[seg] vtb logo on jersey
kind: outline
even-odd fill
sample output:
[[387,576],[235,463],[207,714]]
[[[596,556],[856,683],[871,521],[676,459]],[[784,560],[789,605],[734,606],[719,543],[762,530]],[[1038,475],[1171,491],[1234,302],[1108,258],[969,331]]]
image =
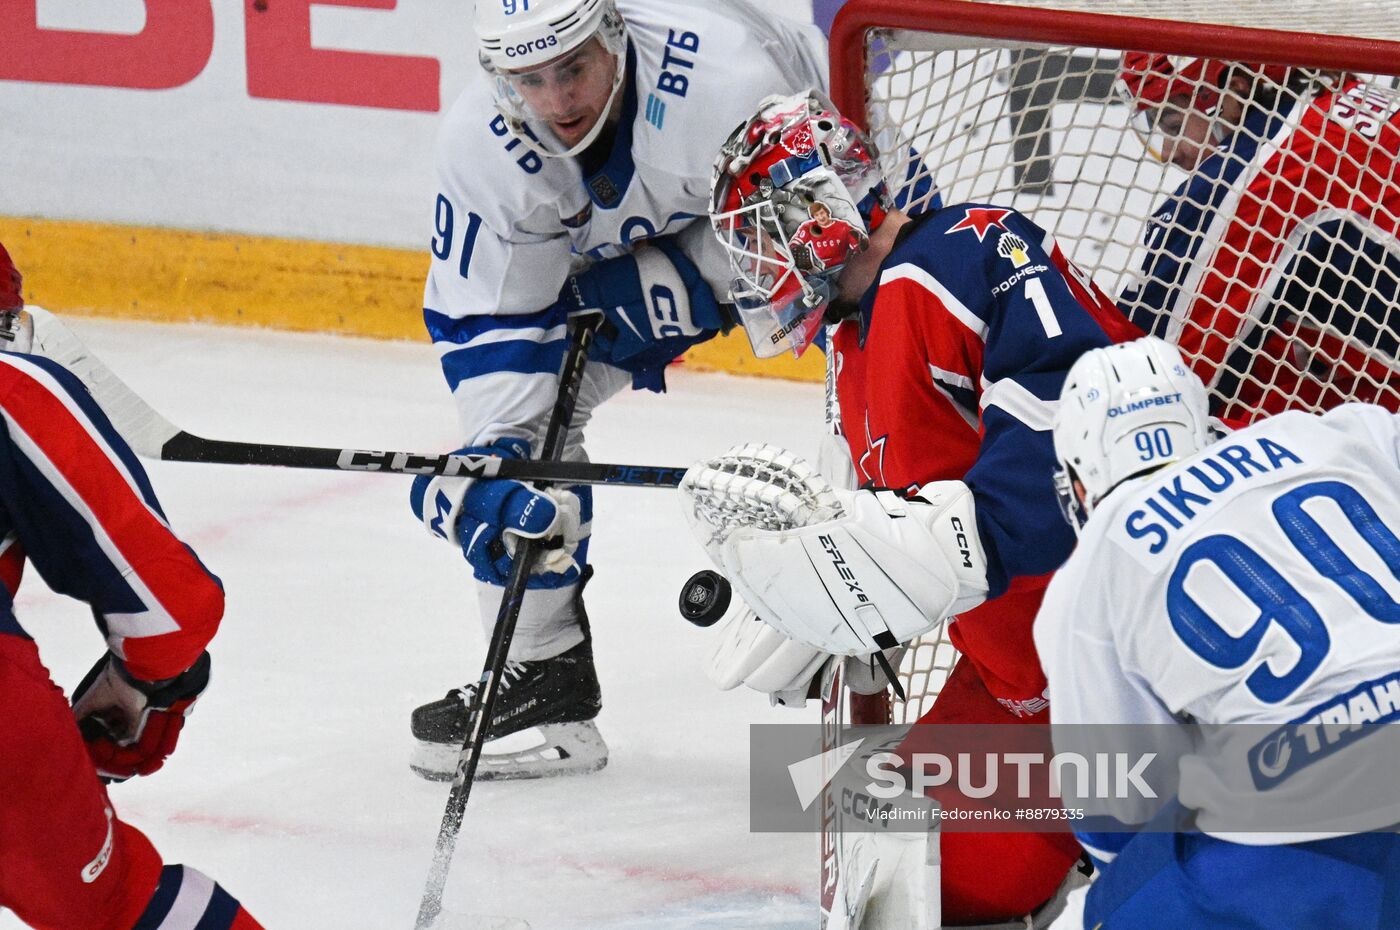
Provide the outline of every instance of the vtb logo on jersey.
[[[968,207],[963,218],[953,226],[948,229],[945,234],[949,235],[964,230],[970,230],[976,233],[979,242],[984,241],[989,230],[993,227],[1007,230],[1004,224],[1005,218],[1010,215],[1012,211],[1000,208]],[[1025,243],[1021,243],[1023,250]]]

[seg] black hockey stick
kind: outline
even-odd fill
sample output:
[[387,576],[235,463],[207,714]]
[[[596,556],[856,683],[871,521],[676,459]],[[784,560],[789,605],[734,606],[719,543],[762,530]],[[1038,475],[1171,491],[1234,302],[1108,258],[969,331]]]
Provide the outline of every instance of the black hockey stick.
[[506,459],[497,456],[454,453],[419,453],[284,445],[209,439],[183,430],[158,412],[121,380],[85,344],[52,314],[37,308],[26,309],[33,331],[33,352],[64,365],[82,380],[114,425],[140,457],[159,460],[405,474],[431,474],[584,484],[671,488],[677,486],[686,468],[680,467]]
[[[468,710],[466,739],[459,754],[456,770],[437,837],[434,853],[414,930],[430,930],[441,912],[446,880],[484,744],[484,734],[493,713],[499,679],[502,674],[521,609],[531,568],[541,548],[538,540],[526,539],[517,548],[495,623],[485,665]],[[559,389],[540,455],[544,463],[557,462],[561,456],[578,397],[589,348],[602,317],[590,316],[575,319],[571,341],[560,375]]]

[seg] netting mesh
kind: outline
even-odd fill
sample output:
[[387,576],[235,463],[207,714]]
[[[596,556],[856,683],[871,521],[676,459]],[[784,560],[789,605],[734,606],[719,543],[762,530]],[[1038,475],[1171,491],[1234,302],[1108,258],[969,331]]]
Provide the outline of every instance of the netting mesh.
[[[1246,420],[1286,409],[1325,410],[1347,400],[1369,400],[1400,411],[1400,97],[1395,76],[1329,71],[1151,54],[1151,36],[1144,36],[1144,53],[941,35],[930,31],[874,30],[867,35],[867,119],[891,180],[926,174],[944,203],[985,202],[1014,207],[1052,233],[1068,255],[1141,327],[1176,342],[1208,385],[1217,415]],[[1233,3],[1129,0],[1115,5],[1120,13],[1284,28],[1278,17],[1305,13],[1319,4]],[[912,699],[895,717],[917,716],[946,675],[952,646],[941,638],[911,651],[902,667]],[[1326,4],[1320,31],[1386,36],[1400,30],[1377,3]],[[1106,5],[1052,0],[1046,6],[1104,12]]]

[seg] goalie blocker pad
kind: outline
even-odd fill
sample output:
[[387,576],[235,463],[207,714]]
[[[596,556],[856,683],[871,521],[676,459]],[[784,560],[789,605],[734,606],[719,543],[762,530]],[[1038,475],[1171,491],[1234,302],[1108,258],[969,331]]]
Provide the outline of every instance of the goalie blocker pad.
[[764,448],[762,458],[768,481],[724,463],[715,473],[694,475],[684,485],[693,498],[704,498],[709,489],[762,510],[761,504],[773,501],[781,486],[794,487],[836,506],[812,508],[780,507],[799,526],[776,528],[771,521],[740,519],[734,527],[723,526],[702,541],[753,610],[785,635],[827,652],[843,655],[862,655],[899,645],[929,630],[950,614],[976,607],[987,595],[985,556],[976,534],[972,494],[963,482],[937,482],[920,490],[929,497],[906,500],[889,490],[851,492],[812,487],[812,482],[826,483],[804,463],[787,453]]

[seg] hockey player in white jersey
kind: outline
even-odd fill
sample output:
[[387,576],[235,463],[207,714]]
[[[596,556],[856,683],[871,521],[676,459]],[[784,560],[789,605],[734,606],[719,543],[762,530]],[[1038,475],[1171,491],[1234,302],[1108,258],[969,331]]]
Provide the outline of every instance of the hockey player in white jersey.
[[[1080,839],[1105,868],[1087,898],[1086,927],[1374,928],[1395,926],[1400,910],[1400,794],[1394,790],[1394,766],[1374,764],[1393,728],[1357,725],[1400,721],[1400,417],[1375,405],[1347,404],[1323,415],[1287,412],[1211,441],[1204,387],[1172,345],[1150,338],[1086,353],[1069,371],[1054,426],[1059,486],[1080,537],[1077,549],[1052,582],[1036,622],[1035,641],[1047,676],[1053,724],[1197,724],[1220,733],[1253,733],[1252,723],[1269,735],[1246,778],[1231,778],[1222,754],[1180,760],[1180,806],[1194,814],[1198,832],[1082,833]],[[1332,727],[1319,750],[1308,741],[1320,725]],[[1257,815],[1258,831],[1240,832],[1244,811]]]
[[[663,390],[664,367],[688,347],[726,329],[729,263],[705,223],[714,152],[764,96],[826,84],[825,41],[818,29],[762,14],[745,0],[478,0],[475,16],[482,70],[457,99],[440,134],[439,181],[423,314],[457,407],[466,449],[516,457],[538,453],[567,341],[566,320],[576,310],[603,309],[609,317],[590,360],[564,457],[582,459],[583,430],[595,405],[627,386]],[[480,777],[554,774],[594,770],[606,763],[606,748],[593,723],[601,702],[582,600],[592,506],[588,488],[542,492],[513,481],[423,477],[416,482],[411,503],[429,531],[462,548],[479,582],[481,616],[493,623],[510,564],[502,530],[529,514],[532,533],[562,538],[531,578],[487,739],[539,726],[545,744],[512,756],[486,749]],[[449,779],[454,771],[472,685],[415,710],[411,725],[419,746],[412,767],[427,778]]]

